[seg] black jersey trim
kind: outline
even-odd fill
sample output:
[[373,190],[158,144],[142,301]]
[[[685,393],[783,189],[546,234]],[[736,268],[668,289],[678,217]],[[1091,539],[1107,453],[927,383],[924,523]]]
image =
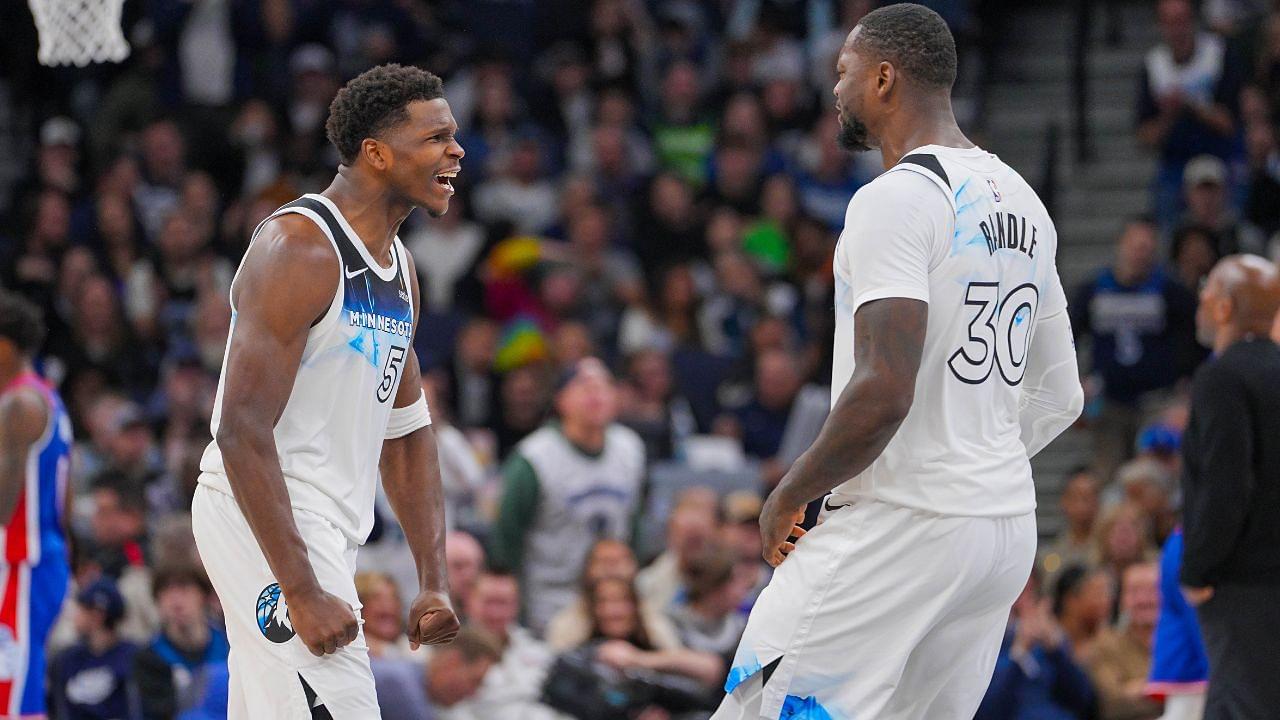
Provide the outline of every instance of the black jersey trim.
[[913,164],[923,168],[929,171],[939,178],[947,188],[951,189],[951,184],[947,175],[940,162],[935,155],[923,153],[916,153],[903,157],[898,164]]
[[325,204],[311,198],[303,197],[293,202],[311,211],[321,218],[329,230],[337,245],[344,272],[353,267],[369,267],[367,263],[354,246],[355,241],[345,232],[335,216]]

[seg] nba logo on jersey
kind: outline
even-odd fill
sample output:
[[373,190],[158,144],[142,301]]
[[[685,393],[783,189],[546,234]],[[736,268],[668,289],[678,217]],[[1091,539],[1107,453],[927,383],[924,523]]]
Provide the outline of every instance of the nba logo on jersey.
[[992,193],[995,202],[1001,202],[1002,197],[994,180],[988,177],[986,181]]

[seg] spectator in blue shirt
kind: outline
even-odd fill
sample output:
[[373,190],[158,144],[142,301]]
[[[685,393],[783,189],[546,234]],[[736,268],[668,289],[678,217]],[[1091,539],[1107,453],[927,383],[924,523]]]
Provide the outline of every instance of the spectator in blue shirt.
[[57,654],[50,667],[50,716],[65,720],[134,720],[141,717],[139,699],[130,686],[129,675],[137,649],[136,645],[120,639],[116,629],[125,613],[124,600],[111,578],[103,577],[88,586],[77,595],[74,622],[80,641]]
[[1041,597],[1039,590],[1041,578],[1033,571],[1022,593],[1013,605],[1010,622],[1000,649],[991,683],[974,720],[1086,720],[1096,717],[1096,695],[1085,673],[1074,661],[1064,632],[1054,619],[1049,599]]
[[1157,264],[1159,243],[1155,225],[1148,217],[1130,219],[1118,240],[1115,264],[1102,270],[1079,290],[1071,306],[1072,324],[1077,337],[1086,336],[1091,340],[1091,385],[1095,394],[1100,394],[1101,408],[1092,419],[1096,435],[1096,466],[1104,479],[1110,478],[1111,472],[1131,452],[1143,409],[1142,404],[1152,392],[1171,388],[1179,379],[1188,376],[1193,368],[1189,363],[1196,355],[1188,349],[1195,347],[1195,296]]
[[202,570],[193,564],[158,568],[153,578],[152,590],[160,617],[161,629],[148,646],[140,650],[134,662],[132,678],[138,689],[144,718],[148,720],[164,720],[178,713],[198,707],[206,694],[210,667],[227,661],[229,646],[225,633],[211,622],[208,613],[211,588]]

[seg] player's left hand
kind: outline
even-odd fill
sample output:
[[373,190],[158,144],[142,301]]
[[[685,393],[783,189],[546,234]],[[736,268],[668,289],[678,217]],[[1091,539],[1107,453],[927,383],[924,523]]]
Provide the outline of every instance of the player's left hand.
[[1214,588],[1210,586],[1200,587],[1192,587],[1183,585],[1182,591],[1187,603],[1193,607],[1198,607],[1212,598],[1214,594]]
[[764,503],[759,519],[764,559],[773,567],[780,565],[789,553],[795,549],[795,542],[807,532],[799,525],[804,519],[805,510],[804,506],[797,508],[783,508],[775,501],[776,495],[771,495]]
[[447,644],[455,638],[459,630],[460,624],[447,594],[438,592],[424,590],[414,599],[409,612],[408,633],[411,649],[417,650],[420,645]]

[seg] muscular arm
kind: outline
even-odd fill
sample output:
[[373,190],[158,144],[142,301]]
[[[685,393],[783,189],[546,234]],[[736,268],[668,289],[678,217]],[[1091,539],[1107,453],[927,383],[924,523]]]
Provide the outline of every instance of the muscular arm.
[[22,388],[5,395],[0,401],[0,527],[7,526],[13,515],[25,482],[28,454],[31,447],[42,435],[48,423],[48,410],[42,398],[33,390]]
[[337,255],[321,231],[303,217],[283,216],[268,222],[252,245],[232,290],[236,310],[226,363],[220,422],[216,438],[233,493],[282,591],[289,600],[295,627],[314,653],[318,649],[306,637],[296,612],[309,599],[323,594],[308,558],[306,545],[297,529],[272,434],[289,398],[311,325],[324,314],[334,297],[338,267]]
[[840,483],[860,473],[877,458],[894,435],[910,409],[926,331],[928,306],[924,301],[902,298],[886,298],[865,303],[855,312],[855,370],[814,443],[795,463],[773,492],[782,508],[797,508],[822,495]]
[[[434,610],[448,608],[449,592],[444,554],[445,542],[444,494],[434,432],[431,426],[425,426],[400,437],[384,440],[380,460],[380,472],[387,498],[402,527],[417,569],[421,593],[411,609],[408,628],[409,638],[415,648],[420,642],[448,642],[456,633],[458,625],[452,613],[441,614]],[[399,408],[415,404],[423,393],[420,369],[411,338],[403,375],[392,407]],[[411,256],[409,277],[414,307],[414,329],[415,335],[419,314],[418,290],[416,272]]]

